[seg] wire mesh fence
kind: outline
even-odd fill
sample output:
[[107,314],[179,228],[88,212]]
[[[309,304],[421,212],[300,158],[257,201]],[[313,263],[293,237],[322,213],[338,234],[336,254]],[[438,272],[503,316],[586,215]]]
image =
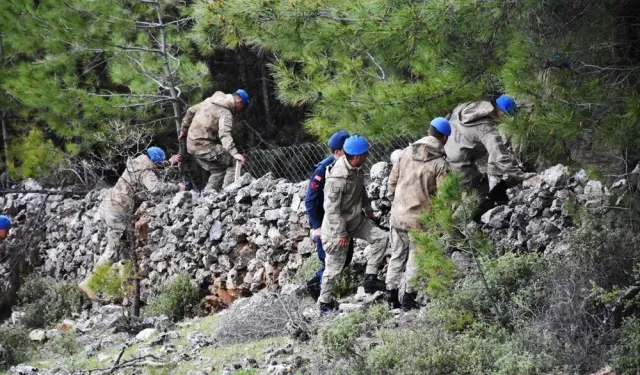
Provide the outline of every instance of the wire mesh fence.
[[[265,150],[256,150],[245,153],[246,163],[242,170],[255,177],[259,177],[271,172],[278,178],[284,178],[292,182],[300,182],[308,179],[313,172],[314,166],[331,153],[325,143],[307,143],[298,145]],[[369,155],[364,167],[367,176],[372,165],[381,161],[389,162],[391,153],[397,149],[403,149],[418,138],[406,135],[379,138],[374,141],[370,141]]]

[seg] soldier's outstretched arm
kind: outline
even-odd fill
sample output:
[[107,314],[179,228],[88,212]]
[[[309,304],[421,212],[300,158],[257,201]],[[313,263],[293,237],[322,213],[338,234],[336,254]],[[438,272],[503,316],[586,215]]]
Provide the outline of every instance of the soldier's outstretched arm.
[[491,126],[489,130],[484,135],[481,140],[489,155],[487,173],[491,175],[501,176],[506,174],[520,180],[522,178],[523,172],[517,165],[511,154],[508,150],[503,140],[498,131],[495,127]]
[[152,169],[146,169],[141,172],[140,178],[142,183],[149,192],[157,194],[162,194],[175,193],[180,190],[180,186],[177,184],[161,182]]
[[184,132],[185,130],[189,128],[195,115],[199,109],[201,105],[202,104],[196,104],[188,109],[185,115],[182,120],[181,125],[181,126]]
[[[324,195],[324,202],[323,206],[325,211],[325,215],[331,228],[329,230],[339,237],[345,237],[348,235],[346,227],[346,222],[342,216],[341,211],[342,198],[344,193],[345,185],[345,181],[342,179],[328,179],[326,182]],[[324,232],[326,229],[322,228]]]

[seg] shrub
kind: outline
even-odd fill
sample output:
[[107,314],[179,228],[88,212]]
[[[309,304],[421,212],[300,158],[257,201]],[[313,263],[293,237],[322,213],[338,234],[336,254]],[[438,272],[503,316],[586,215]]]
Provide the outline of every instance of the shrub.
[[70,330],[66,332],[63,332],[60,336],[56,337],[46,344],[47,348],[52,352],[56,354],[65,355],[69,356],[77,353],[80,349],[80,345],[76,338],[75,332]]
[[146,309],[146,314],[152,316],[166,315],[175,322],[189,315],[195,315],[199,306],[200,297],[198,288],[190,279],[188,275],[184,274],[180,274],[162,288]]
[[293,283],[304,283],[313,277],[321,265],[320,261],[314,253],[313,255],[306,259],[304,261],[297,271],[293,278]]
[[321,341],[329,356],[335,358],[346,357],[353,358],[357,357],[362,350],[357,344],[357,339],[362,335],[366,333],[370,334],[374,331],[389,324],[390,314],[387,306],[383,304],[379,304],[372,307],[365,312],[356,311],[348,313],[345,317],[331,320],[321,333]]
[[236,301],[223,316],[214,334],[217,342],[224,345],[240,343],[262,339],[273,336],[280,336],[288,333],[297,338],[307,337],[310,327],[303,313],[305,306],[304,301],[293,295],[287,295],[263,292],[246,299]]
[[120,263],[100,265],[96,267],[94,272],[87,285],[97,294],[102,294],[105,298],[113,301],[117,303],[122,302],[126,296],[131,296],[135,290],[135,286],[130,281],[133,276],[133,269],[130,261],[125,261]]
[[2,349],[0,352],[0,369],[9,367],[19,363],[27,359],[27,356],[30,349],[30,341],[28,338],[28,332],[19,326],[0,326],[0,345]]
[[24,314],[20,322],[28,328],[44,328],[59,321],[75,312],[77,312],[81,309],[82,295],[76,286],[68,283],[56,283],[44,278],[36,276],[29,276],[18,292],[18,303]]
[[616,335],[618,339],[617,345],[613,348],[610,354],[612,359],[612,363],[617,372],[622,375],[634,375],[640,373],[640,318],[627,318],[623,323],[621,327],[617,330]]

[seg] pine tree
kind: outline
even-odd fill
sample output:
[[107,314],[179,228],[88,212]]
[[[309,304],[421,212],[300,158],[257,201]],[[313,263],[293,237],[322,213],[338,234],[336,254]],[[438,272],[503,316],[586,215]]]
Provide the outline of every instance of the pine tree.
[[[207,67],[196,59],[186,32],[190,26],[189,8],[181,1],[172,0],[146,1],[94,1],[80,0],[37,2],[26,0],[7,0],[0,4],[0,30],[4,49],[0,74],[0,108],[11,114],[8,123],[14,136],[10,145],[10,166],[15,163],[14,175],[31,176],[70,156],[80,155],[96,145],[96,133],[107,131],[109,121],[121,121],[137,127],[141,126],[160,133],[175,132],[176,122],[191,95],[198,96],[206,82]],[[47,153],[47,158],[40,157],[40,153]]]
[[420,133],[431,118],[448,113],[459,102],[494,98],[504,92],[514,95],[524,109],[520,115],[506,121],[502,126],[529,162],[542,155],[544,159],[566,161],[571,157],[588,163],[607,150],[606,158],[624,156],[629,160],[639,157],[640,128],[637,124],[639,106],[636,92],[640,51],[632,21],[638,12],[633,1],[553,0],[549,1],[463,0],[389,1],[376,0],[258,1],[198,1],[194,6],[194,38],[204,51],[245,46],[274,54],[278,60],[269,67],[276,81],[279,99],[287,104],[312,108],[305,125],[314,133],[324,137],[341,128],[375,137],[380,134]]

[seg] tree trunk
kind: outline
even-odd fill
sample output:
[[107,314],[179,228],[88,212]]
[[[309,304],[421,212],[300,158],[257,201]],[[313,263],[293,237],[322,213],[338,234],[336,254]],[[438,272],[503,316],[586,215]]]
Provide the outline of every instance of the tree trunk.
[[1,126],[3,143],[3,157],[4,171],[6,180],[4,182],[7,187],[10,179],[9,162],[8,139],[8,135],[6,123],[6,114],[7,114],[6,110],[1,110],[0,117]]
[[271,114],[269,99],[269,92],[268,87],[269,83],[267,78],[266,65],[264,58],[263,58],[260,65],[261,67],[262,92],[263,97],[263,101],[265,113],[265,119],[267,123],[268,133],[269,135],[273,129],[273,122]]

